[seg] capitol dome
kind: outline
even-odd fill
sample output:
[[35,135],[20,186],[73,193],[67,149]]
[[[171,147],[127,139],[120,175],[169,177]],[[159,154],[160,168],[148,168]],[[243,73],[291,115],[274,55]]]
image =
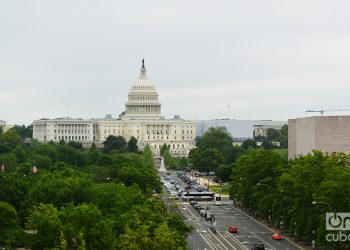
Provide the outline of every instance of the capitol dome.
[[142,60],[142,66],[140,70],[140,75],[138,79],[134,82],[128,95],[128,100],[125,106],[125,113],[122,119],[158,119],[165,118],[161,114],[161,104],[158,100],[158,94],[153,84],[148,78],[146,74],[146,69],[144,64],[144,60]]

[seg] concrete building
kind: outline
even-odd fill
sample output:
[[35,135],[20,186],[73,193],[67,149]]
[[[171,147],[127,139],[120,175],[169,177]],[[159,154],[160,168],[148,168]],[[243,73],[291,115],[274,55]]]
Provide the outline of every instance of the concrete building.
[[266,136],[268,127],[279,130],[288,122],[284,121],[260,120],[243,120],[221,119],[216,119],[214,120],[197,120],[196,135],[197,137],[201,137],[207,132],[209,128],[214,127],[214,128],[221,127],[225,127],[234,139],[236,141],[241,142],[247,139],[251,139],[258,135],[262,136]]
[[313,117],[309,117],[293,119],[288,119],[288,158],[293,159],[299,155],[305,155],[315,150],[320,150],[327,153],[338,152],[350,152],[350,116],[315,116]]
[[7,122],[3,120],[0,120],[0,128],[2,129],[3,133],[7,131],[8,130],[14,126],[11,125],[7,125]]
[[97,145],[101,145],[109,135],[119,136],[123,136],[127,142],[133,135],[138,141],[139,147],[143,148],[148,143],[151,147],[155,155],[158,154],[160,149],[163,144],[167,144],[169,148],[170,153],[175,156],[187,156],[190,150],[196,146],[194,142],[196,131],[196,126],[195,122],[181,119],[179,115],[175,115],[173,119],[165,119],[161,112],[161,104],[158,98],[158,94],[154,86],[147,76],[143,60],[139,77],[131,87],[125,107],[125,111],[120,114],[118,118],[113,118],[112,115],[107,115],[103,118],[86,119],[72,118],[41,119],[33,122],[33,138],[43,142],[53,141],[58,143],[62,138],[66,141],[77,141],[82,143],[87,146],[94,142]]

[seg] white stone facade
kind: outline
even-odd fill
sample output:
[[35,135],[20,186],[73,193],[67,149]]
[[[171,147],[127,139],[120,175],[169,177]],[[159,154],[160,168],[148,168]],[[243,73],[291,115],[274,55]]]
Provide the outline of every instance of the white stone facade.
[[133,136],[138,140],[140,148],[149,143],[155,154],[158,154],[160,149],[163,144],[167,144],[169,148],[170,153],[175,156],[187,156],[190,150],[195,147],[196,123],[193,121],[182,120],[179,116],[175,116],[174,119],[165,119],[161,114],[161,104],[158,99],[158,93],[153,85],[146,75],[146,70],[143,62],[140,75],[137,81],[133,84],[128,96],[128,100],[125,106],[125,111],[120,115],[118,119],[114,118],[110,115],[100,119],[77,119],[71,118],[41,119],[33,122],[33,137],[39,141],[43,142],[47,142],[51,141],[58,142],[62,139],[66,141],[77,141],[87,145],[94,143],[101,145],[109,135],[123,136],[127,142]]
[[216,119],[214,120],[203,120],[197,121],[196,126],[196,136],[201,137],[207,132],[209,128],[225,127],[234,139],[241,142],[247,139],[252,139],[256,136],[260,135],[261,136],[266,136],[269,128],[280,130],[283,125],[287,124],[287,121],[259,120],[244,120],[222,119]]
[[94,137],[93,132],[94,124],[93,120],[87,120],[71,118],[64,118],[48,119],[44,118],[33,122],[33,138],[41,142],[46,142],[51,141],[58,142],[62,139],[66,141],[76,141],[84,143],[88,143],[94,141]]
[[7,125],[6,121],[0,120],[0,126],[3,132],[3,133],[12,128],[14,126],[10,125]]

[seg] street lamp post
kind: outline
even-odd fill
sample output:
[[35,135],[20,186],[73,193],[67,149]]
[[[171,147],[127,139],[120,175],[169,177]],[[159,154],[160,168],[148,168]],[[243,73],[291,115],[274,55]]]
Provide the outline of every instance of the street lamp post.
[[269,228],[271,225],[271,211],[269,208],[268,214],[268,218]]
[[281,216],[280,226],[281,234],[283,234],[283,216]]
[[[267,186],[269,189],[269,193],[270,195],[272,191],[272,187],[268,184],[258,182],[257,185],[260,186]],[[270,215],[271,210],[269,209],[268,219],[269,225],[270,228],[270,218],[271,220]]]
[[[324,201],[312,201],[312,205],[323,204],[327,205],[327,206],[329,210],[329,212],[333,212],[334,220],[336,217],[336,212],[334,211],[329,203]],[[313,234],[312,239],[312,249],[315,249],[316,242],[315,239],[315,232],[313,229],[312,234]]]

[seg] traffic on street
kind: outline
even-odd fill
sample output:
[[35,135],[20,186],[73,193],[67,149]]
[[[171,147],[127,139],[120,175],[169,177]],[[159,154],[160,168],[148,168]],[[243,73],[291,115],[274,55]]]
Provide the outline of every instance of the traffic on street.
[[[227,250],[232,249],[237,250],[241,249],[248,250],[258,250],[262,249],[277,250],[289,250],[302,249],[297,245],[283,238],[283,236],[267,227],[234,207],[229,199],[223,199],[220,205],[215,204],[215,193],[211,199],[193,199],[194,195],[189,201],[188,195],[195,192],[200,193],[205,192],[206,194],[202,197],[207,197],[210,192],[206,187],[202,187],[194,181],[190,181],[179,174],[172,173],[170,174],[162,174],[161,177],[166,192],[169,193],[168,198],[177,204],[178,210],[185,222],[193,227],[192,233],[188,235],[188,245],[190,249],[195,250],[211,249],[212,250]],[[201,191],[197,191],[193,186],[198,188]]]

